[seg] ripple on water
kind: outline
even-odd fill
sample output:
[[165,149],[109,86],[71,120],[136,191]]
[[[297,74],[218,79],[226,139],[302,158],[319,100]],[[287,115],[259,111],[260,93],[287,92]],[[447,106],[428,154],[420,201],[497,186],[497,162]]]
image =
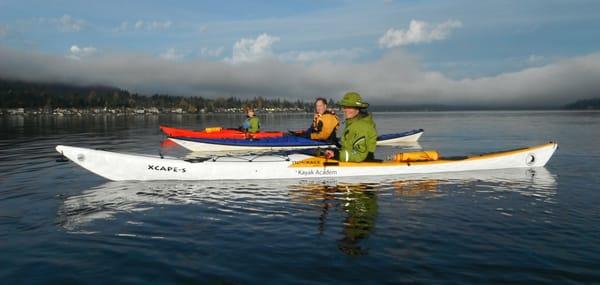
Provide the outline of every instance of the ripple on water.
[[[592,172],[597,165],[595,144],[583,141],[572,117],[559,133],[551,129],[562,122],[563,114],[523,116],[487,113],[403,113],[382,115],[377,127],[388,131],[397,130],[399,124],[427,129],[421,144],[424,149],[439,149],[442,154],[456,155],[536,144],[545,139],[558,139],[562,147],[546,169],[491,171],[437,175],[326,180],[238,181],[199,182],[107,182],[69,163],[54,163],[55,144],[70,144],[124,152],[155,153],[183,156],[188,153],[177,147],[159,147],[162,139],[155,126],[162,123],[200,128],[207,124],[224,123],[220,118],[196,117],[120,118],[96,118],[88,122],[73,120],[39,121],[34,128],[26,120],[0,140],[0,264],[12,264],[0,269],[0,276],[8,283],[63,283],[70,281],[93,282],[99,278],[108,283],[124,282],[275,283],[347,283],[354,282],[369,283],[432,282],[444,280],[450,283],[587,282],[597,280],[598,250],[600,215],[593,209],[600,196],[596,186],[600,182]],[[284,129],[305,126],[307,116],[268,119],[272,127]],[[598,116],[586,115],[586,134],[598,138]],[[402,149],[380,148],[377,152],[384,157]]]

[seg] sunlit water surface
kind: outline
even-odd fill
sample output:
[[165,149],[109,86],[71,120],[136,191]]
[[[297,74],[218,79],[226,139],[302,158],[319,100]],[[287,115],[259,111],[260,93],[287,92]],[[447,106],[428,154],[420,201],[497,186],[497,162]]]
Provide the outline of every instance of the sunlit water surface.
[[[313,283],[371,283],[428,282],[471,283],[600,282],[600,147],[600,112],[475,112],[409,113],[375,113],[379,134],[422,127],[426,132],[417,148],[436,149],[445,155],[462,155],[527,146],[557,140],[561,148],[545,168],[397,177],[383,177],[337,180],[298,180],[191,182],[109,182],[70,163],[56,163],[54,145],[65,144],[116,151],[187,156],[188,152],[178,147],[160,145],[164,138],[157,128],[161,124],[198,129],[213,126],[237,126],[243,117],[231,115],[49,117],[15,116],[0,117],[0,280],[4,283],[152,283],[163,282],[308,284]],[[261,115],[263,129],[283,130],[305,128],[311,115],[289,115]],[[381,147],[376,156],[387,157],[403,148]]]

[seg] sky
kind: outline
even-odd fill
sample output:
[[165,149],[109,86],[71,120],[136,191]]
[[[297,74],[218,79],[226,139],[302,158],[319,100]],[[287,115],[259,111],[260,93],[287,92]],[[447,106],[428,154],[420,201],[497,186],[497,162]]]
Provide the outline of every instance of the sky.
[[557,106],[584,98],[600,97],[600,1],[571,0],[481,1],[374,0],[370,1],[332,0],[278,1],[34,1],[0,0],[0,78],[86,85],[109,85],[145,94],[164,93],[190,96],[251,98],[256,96],[308,100],[317,97],[339,98],[347,91],[357,91],[369,102],[381,105],[404,105],[433,104],[515,106]]

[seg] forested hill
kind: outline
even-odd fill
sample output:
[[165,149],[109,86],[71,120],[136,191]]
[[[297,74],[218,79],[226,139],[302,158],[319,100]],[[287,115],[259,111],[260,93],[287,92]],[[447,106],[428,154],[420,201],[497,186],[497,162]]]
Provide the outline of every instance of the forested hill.
[[[0,79],[0,109],[6,109],[21,108],[33,110],[44,109],[67,108],[88,109],[94,108],[125,109],[153,108],[164,109],[180,109],[185,113],[234,111],[247,106],[253,106],[259,109],[281,111],[305,111],[312,112],[312,102],[305,102],[300,100],[290,101],[283,99],[267,99],[259,96],[251,99],[242,99],[234,97],[224,97],[213,99],[200,96],[177,96],[165,94],[155,94],[150,96],[133,93],[126,90],[108,86],[81,86],[52,83],[37,83]],[[498,109],[490,106],[461,106],[439,105],[373,105],[369,110],[374,111],[426,111],[493,110]],[[600,98],[593,99],[579,100],[561,107],[567,110],[600,110]],[[331,105],[334,101],[329,99]]]
[[7,80],[0,79],[0,109],[15,108],[35,109],[70,108],[146,108],[155,107],[160,109],[165,108],[180,108],[189,113],[194,113],[203,109],[208,112],[232,108],[241,108],[248,105],[261,109],[281,109],[312,110],[312,102],[308,103],[299,100],[291,101],[276,99],[267,99],[260,97],[244,100],[234,97],[210,99],[199,96],[176,96],[161,94],[157,94],[150,96],[135,94],[115,87],[99,86],[79,86],[50,83],[37,83]]
[[591,99],[579,100],[573,103],[568,104],[564,106],[564,109],[573,110],[600,110],[600,98],[595,98]]

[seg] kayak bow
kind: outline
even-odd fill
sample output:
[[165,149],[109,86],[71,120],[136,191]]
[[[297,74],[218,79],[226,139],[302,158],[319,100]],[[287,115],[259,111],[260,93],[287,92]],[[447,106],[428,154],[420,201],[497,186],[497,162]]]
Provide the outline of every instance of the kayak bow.
[[193,130],[177,128],[165,126],[160,126],[160,130],[165,134],[170,137],[192,138],[211,139],[239,139],[241,140],[249,138],[258,139],[263,138],[280,137],[284,135],[284,133],[280,131],[266,131],[254,133],[247,133],[243,131],[236,129],[226,129],[218,127],[214,128],[207,128],[203,130]]

